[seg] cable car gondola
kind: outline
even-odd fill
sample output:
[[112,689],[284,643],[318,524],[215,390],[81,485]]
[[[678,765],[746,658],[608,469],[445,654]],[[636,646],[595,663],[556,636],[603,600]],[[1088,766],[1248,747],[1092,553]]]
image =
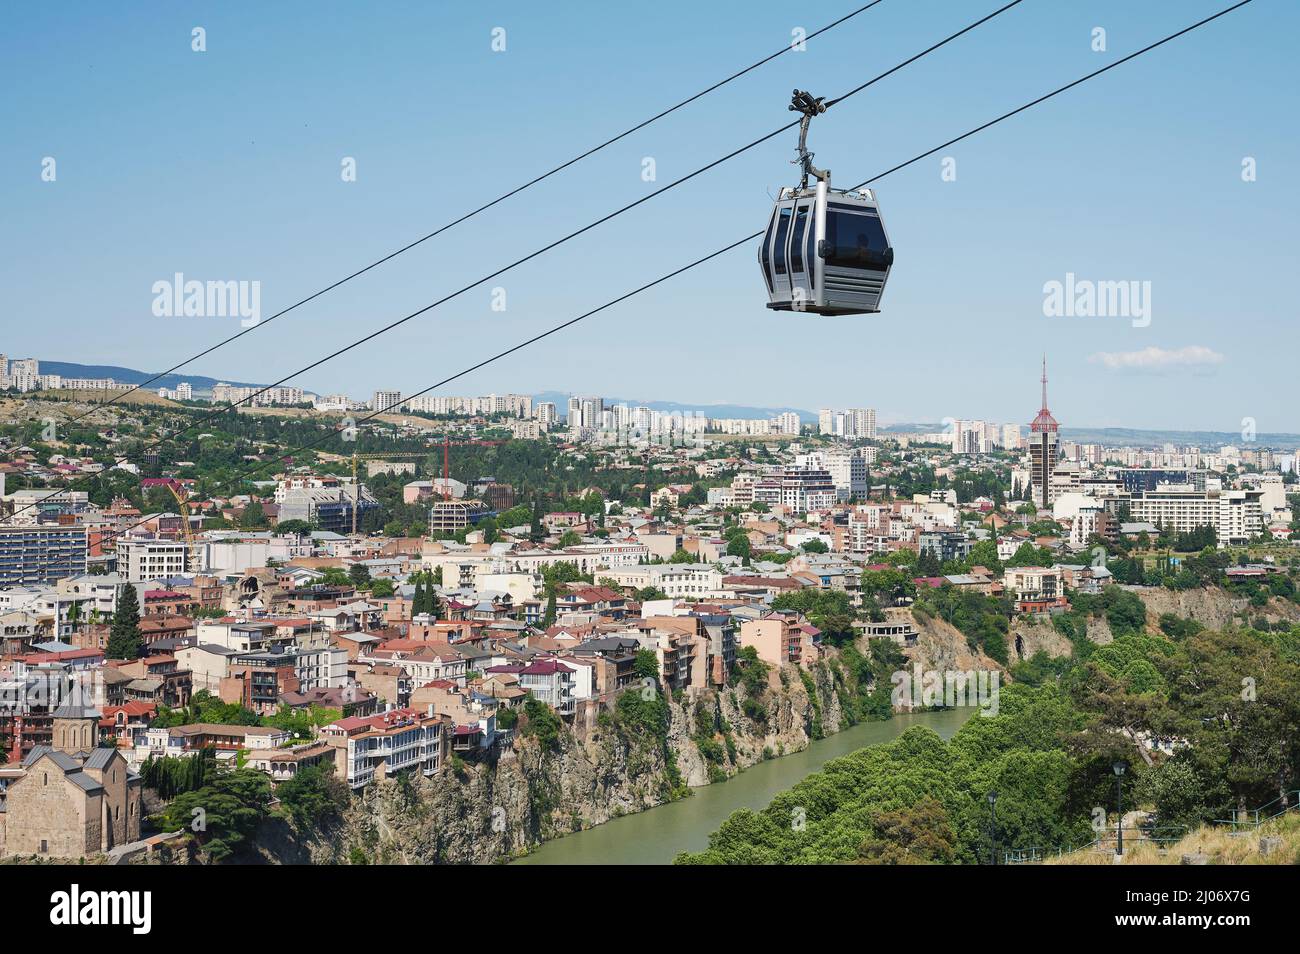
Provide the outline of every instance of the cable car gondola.
[[[894,257],[873,190],[837,191],[830,188],[830,171],[814,167],[805,143],[811,118],[827,110],[822,98],[813,99],[808,92],[795,89],[789,109],[802,113],[797,161],[804,170],[799,187],[781,189],[757,254],[769,295],[768,309],[838,316],[877,313]],[[809,188],[809,176],[816,179],[815,187]]]

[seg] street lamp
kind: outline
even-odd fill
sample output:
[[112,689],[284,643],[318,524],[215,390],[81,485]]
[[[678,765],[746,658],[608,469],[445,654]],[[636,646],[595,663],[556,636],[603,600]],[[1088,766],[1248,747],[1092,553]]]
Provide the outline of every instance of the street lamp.
[[996,817],[995,808],[998,795],[997,790],[990,790],[986,796],[990,809],[990,865],[996,865]]
[[1123,824],[1122,801],[1122,779],[1128,766],[1125,762],[1117,760],[1111,765],[1116,779],[1117,815],[1117,841],[1116,856],[1123,856]]

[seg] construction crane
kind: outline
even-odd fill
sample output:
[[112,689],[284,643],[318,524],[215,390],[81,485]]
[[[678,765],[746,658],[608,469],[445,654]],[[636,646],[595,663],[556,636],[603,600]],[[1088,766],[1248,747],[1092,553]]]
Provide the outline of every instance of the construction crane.
[[354,452],[351,456],[351,466],[353,486],[353,495],[351,523],[351,532],[354,536],[358,532],[357,517],[360,501],[358,471],[358,460],[423,460],[428,456],[428,452],[404,452],[359,454]]
[[449,450],[451,446],[498,446],[506,442],[498,440],[484,440],[476,439],[452,441],[448,435],[444,435],[441,442],[444,452],[443,483],[442,487],[444,500],[449,500],[451,496],[449,480]]
[[[366,454],[352,453],[351,461],[353,485],[352,534],[357,534],[357,514],[359,502],[358,460],[422,460],[429,456],[429,452],[415,452],[372,453]],[[451,446],[497,446],[505,442],[497,440],[468,440],[452,441],[448,435],[444,435],[441,443],[444,452],[443,481],[442,488],[444,501],[450,499],[449,468],[449,450]]]
[[183,532],[187,547],[187,569],[197,573],[201,565],[197,543],[194,537],[191,522],[191,514],[188,501],[188,491],[184,494],[178,489],[179,485],[173,482],[168,482],[166,486],[176,501],[183,521]]

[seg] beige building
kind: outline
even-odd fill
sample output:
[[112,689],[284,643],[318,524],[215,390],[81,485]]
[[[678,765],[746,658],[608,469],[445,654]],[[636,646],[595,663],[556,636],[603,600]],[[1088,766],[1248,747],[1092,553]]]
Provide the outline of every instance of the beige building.
[[114,748],[98,747],[99,710],[70,700],[54,711],[52,746],[35,746],[19,766],[0,766],[0,856],[35,855],[61,859],[79,859],[140,839],[141,779],[129,770],[126,759]]

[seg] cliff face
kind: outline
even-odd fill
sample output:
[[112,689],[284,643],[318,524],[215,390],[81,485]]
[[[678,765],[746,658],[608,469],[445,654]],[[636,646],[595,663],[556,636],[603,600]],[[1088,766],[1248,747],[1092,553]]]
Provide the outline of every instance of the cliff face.
[[1010,658],[1013,662],[1027,660],[1040,651],[1046,652],[1049,656],[1055,657],[1071,655],[1073,650],[1070,641],[1056,629],[1049,616],[1037,615],[1018,617],[1012,621],[1009,632],[1008,647]]
[[[491,863],[524,854],[544,841],[687,796],[690,788],[722,780],[763,760],[804,749],[813,739],[835,733],[848,726],[844,693],[861,695],[860,676],[840,653],[833,650],[806,672],[791,665],[769,671],[766,685],[752,695],[744,686],[690,691],[679,699],[643,699],[644,710],[667,714],[644,719],[619,707],[579,716],[550,748],[524,733],[492,764],[466,765],[460,773],[450,769],[437,778],[393,779],[372,785],[353,799],[340,822],[320,830],[297,834],[278,818],[263,825],[246,860],[270,863]],[[908,650],[909,663],[920,662],[924,668],[996,668],[997,663],[969,650],[963,635],[942,621],[928,621],[917,647]]]
[[790,668],[784,677],[773,672],[770,687],[747,705],[743,688],[697,692],[679,702],[663,700],[670,717],[663,733],[641,731],[610,714],[562,733],[553,748],[545,748],[537,739],[523,736],[493,764],[466,765],[460,773],[450,769],[437,778],[394,779],[373,785],[353,800],[339,824],[300,836],[278,820],[269,821],[258,833],[250,860],[271,863],[490,863],[521,855],[544,841],[687,795],[686,787],[709,784],[773,755],[801,749],[809,743],[818,708],[826,715],[826,724],[839,729],[839,708],[827,671],[820,689],[828,694],[814,706],[800,677]]
[[246,861],[273,863],[490,863],[521,855],[544,841],[689,795],[688,788],[720,781],[760,761],[805,748],[814,738],[838,732],[847,723],[838,693],[858,689],[852,676],[845,674],[835,652],[803,675],[793,665],[769,672],[768,685],[752,697],[744,687],[694,691],[675,701],[656,697],[646,705],[667,707],[666,721],[638,720],[616,707],[564,730],[551,748],[524,733],[492,764],[466,765],[460,773],[450,769],[437,778],[393,779],[373,785],[353,799],[340,822],[318,832],[295,833],[279,818],[264,824]]
[[1132,591],[1138,594],[1147,606],[1149,626],[1155,626],[1160,615],[1168,613],[1182,618],[1194,620],[1208,629],[1221,629],[1241,623],[1243,614],[1247,620],[1262,616],[1274,621],[1281,620],[1300,621],[1300,607],[1291,602],[1274,598],[1264,607],[1252,607],[1246,598],[1236,596],[1221,588],[1215,587],[1178,591],[1161,588],[1133,587]]
[[980,649],[971,650],[964,635],[952,625],[941,619],[922,614],[912,616],[919,635],[915,647],[910,647],[905,651],[910,663],[921,665],[925,671],[957,671],[1000,670],[1004,668]]

